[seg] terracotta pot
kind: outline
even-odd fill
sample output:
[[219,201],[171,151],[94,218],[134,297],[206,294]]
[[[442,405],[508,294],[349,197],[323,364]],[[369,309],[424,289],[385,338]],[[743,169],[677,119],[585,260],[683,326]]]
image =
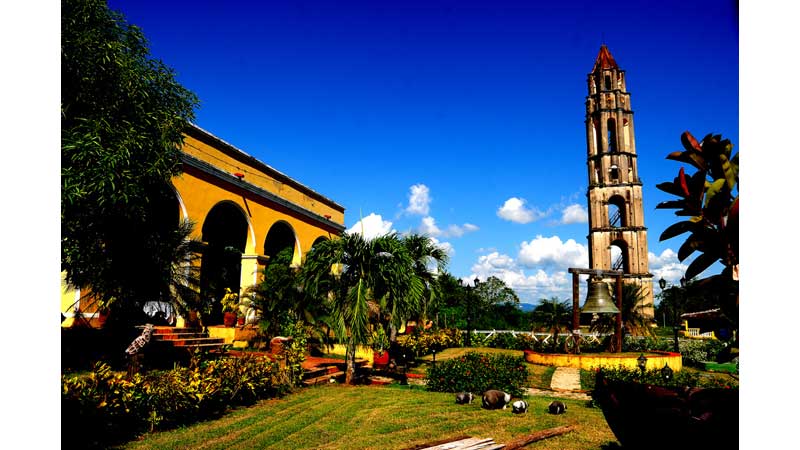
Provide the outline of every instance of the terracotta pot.
[[236,313],[230,312],[225,312],[223,318],[223,322],[225,327],[234,327],[236,323],[237,317]]
[[245,324],[245,317],[238,317],[237,320],[237,325],[240,326],[244,326]]
[[373,352],[373,368],[380,369],[384,369],[388,366],[389,360],[389,355],[388,351],[384,351],[381,353],[377,352]]

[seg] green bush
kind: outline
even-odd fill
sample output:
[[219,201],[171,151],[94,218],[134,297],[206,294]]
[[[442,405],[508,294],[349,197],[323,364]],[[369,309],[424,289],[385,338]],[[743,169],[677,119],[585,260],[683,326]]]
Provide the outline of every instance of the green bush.
[[439,352],[447,348],[458,347],[461,345],[461,332],[457,329],[443,329],[434,332],[418,333],[414,333],[407,335],[402,335],[397,338],[397,348],[401,353],[414,358],[430,354],[435,350]]
[[646,371],[643,374],[639,369],[615,368],[604,368],[596,370],[596,374],[600,374],[607,379],[656,385],[667,387],[732,388],[738,389],[738,383],[733,379],[727,379],[715,377],[705,377],[696,372],[685,370],[674,372],[671,377],[666,378],[659,368]]
[[701,366],[700,362],[709,361],[716,361],[718,355],[727,347],[724,342],[717,340],[679,340],[679,348],[685,365],[696,366]]
[[440,362],[428,368],[426,378],[428,390],[440,392],[458,392],[465,391],[479,394],[490,389],[502,390],[514,396],[521,396],[528,377],[528,370],[523,358],[506,355],[490,355],[470,352],[460,357]]
[[282,395],[290,389],[288,375],[275,363],[266,357],[227,358],[202,363],[193,368],[176,368],[169,371],[144,375],[137,374],[127,380],[122,374],[114,374],[107,365],[100,363],[86,376],[62,376],[61,414],[63,432],[68,434],[72,430],[92,430],[68,435],[71,442],[81,448],[104,447],[111,443],[124,441],[141,432],[165,429],[206,419],[222,413],[229,407],[251,404],[257,400]]
[[674,351],[674,339],[668,339],[655,337],[641,337],[643,338],[626,336],[623,343],[623,351],[628,352],[666,351]]

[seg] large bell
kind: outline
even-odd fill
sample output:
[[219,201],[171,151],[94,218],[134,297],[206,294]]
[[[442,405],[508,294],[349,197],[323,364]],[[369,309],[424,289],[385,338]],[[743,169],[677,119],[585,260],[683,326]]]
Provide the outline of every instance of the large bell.
[[581,310],[582,313],[607,314],[616,314],[620,312],[618,308],[614,305],[614,301],[610,293],[608,283],[601,280],[590,280],[589,287],[585,303]]

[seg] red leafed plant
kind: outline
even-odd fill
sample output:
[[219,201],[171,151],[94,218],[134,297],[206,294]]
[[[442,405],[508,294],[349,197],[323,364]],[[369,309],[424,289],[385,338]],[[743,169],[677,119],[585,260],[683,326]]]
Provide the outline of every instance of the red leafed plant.
[[682,166],[673,182],[666,182],[656,185],[658,189],[679,198],[659,203],[656,209],[675,209],[675,216],[689,217],[670,226],[660,235],[660,242],[685,233],[690,233],[678,251],[678,260],[683,261],[696,251],[701,253],[689,264],[685,274],[686,279],[692,279],[719,260],[725,267],[723,274],[729,276],[739,265],[738,236],[739,232],[738,153],[732,155],[733,144],[722,136],[709,134],[700,143],[687,131],[680,135],[684,150],[670,153],[668,159],[688,164],[697,170],[694,174],[688,176]]

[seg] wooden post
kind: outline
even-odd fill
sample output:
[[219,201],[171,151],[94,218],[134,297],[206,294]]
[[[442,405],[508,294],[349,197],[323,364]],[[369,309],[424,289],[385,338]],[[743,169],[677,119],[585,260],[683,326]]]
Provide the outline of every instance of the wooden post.
[[580,318],[579,295],[579,273],[573,273],[572,281],[573,301],[572,326],[572,331],[579,329],[580,325]]
[[618,275],[616,278],[617,306],[619,313],[617,313],[615,327],[616,350],[617,354],[622,352],[622,276]]

